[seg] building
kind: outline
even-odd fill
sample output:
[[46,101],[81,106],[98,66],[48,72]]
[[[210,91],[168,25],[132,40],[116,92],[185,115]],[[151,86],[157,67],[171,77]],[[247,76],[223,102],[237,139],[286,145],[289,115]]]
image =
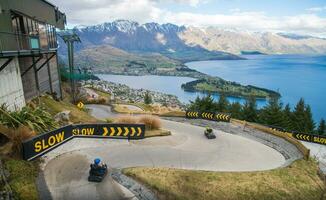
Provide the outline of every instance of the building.
[[47,92],[55,94],[60,98],[62,94],[59,73],[57,55],[57,46],[56,29],[64,29],[66,21],[66,17],[64,13],[60,12],[56,6],[44,0],[0,0],[0,105],[5,103],[10,110],[22,108],[28,101],[41,94]]

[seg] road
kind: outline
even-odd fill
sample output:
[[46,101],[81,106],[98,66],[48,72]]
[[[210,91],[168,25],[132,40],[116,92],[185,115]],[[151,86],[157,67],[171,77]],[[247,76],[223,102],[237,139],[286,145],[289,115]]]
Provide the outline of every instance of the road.
[[[243,137],[222,132],[223,131],[214,130],[217,136],[216,140],[208,140],[203,134],[204,128],[187,124],[163,120],[162,121],[163,128],[172,131],[172,136],[150,138],[142,140],[129,142],[124,140],[82,139],[74,139],[59,147],[47,155],[46,160],[47,163],[44,169],[45,180],[54,199],[131,199],[133,195],[118,184],[108,176],[103,183],[97,184],[87,182],[87,178],[89,165],[95,157],[100,157],[112,168],[122,168],[139,166],[158,167],[168,167],[184,169],[218,171],[252,171],[273,169],[281,166],[285,161],[284,157],[277,151],[258,142]],[[101,118],[103,113],[100,113]]]

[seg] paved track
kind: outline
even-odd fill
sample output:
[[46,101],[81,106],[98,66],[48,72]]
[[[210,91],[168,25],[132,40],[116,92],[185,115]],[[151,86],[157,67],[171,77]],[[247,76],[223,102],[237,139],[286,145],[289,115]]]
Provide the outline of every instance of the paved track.
[[230,134],[215,130],[217,137],[215,140],[208,140],[203,134],[204,128],[187,124],[163,120],[163,127],[171,131],[173,136],[150,138],[138,141],[133,141],[129,143],[125,140],[82,139],[74,139],[56,149],[48,154],[46,160],[47,164],[44,170],[45,180],[54,199],[131,199],[133,195],[108,177],[101,184],[88,183],[87,180],[88,167],[93,158],[100,157],[113,168],[121,168],[138,166],[161,167],[169,167],[187,169],[217,171],[249,171],[266,170],[276,168],[282,165],[285,161],[284,157],[277,151],[258,142],[239,136]]

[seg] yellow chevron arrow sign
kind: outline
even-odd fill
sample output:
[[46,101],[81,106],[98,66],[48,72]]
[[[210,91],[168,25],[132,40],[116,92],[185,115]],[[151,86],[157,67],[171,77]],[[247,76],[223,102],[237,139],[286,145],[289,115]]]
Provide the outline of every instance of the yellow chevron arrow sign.
[[121,127],[116,128],[118,129],[117,137],[118,135],[119,137],[122,133],[122,131]]
[[135,128],[133,127],[132,126],[131,131],[132,131],[130,136],[134,136],[136,132]]
[[108,134],[108,130],[107,127],[103,127],[103,129],[104,133],[101,135],[106,136]]
[[125,132],[124,135],[124,136],[128,136],[129,132],[129,128],[128,127],[124,127]]
[[112,126],[110,129],[110,136],[114,136],[115,132],[116,132],[114,128]]
[[141,128],[139,126],[138,128],[138,132],[137,136],[140,136],[142,132]]

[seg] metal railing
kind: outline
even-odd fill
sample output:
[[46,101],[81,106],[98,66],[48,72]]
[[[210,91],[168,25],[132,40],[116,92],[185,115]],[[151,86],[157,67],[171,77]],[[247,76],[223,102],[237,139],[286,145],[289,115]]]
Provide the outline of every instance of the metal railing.
[[37,35],[33,36],[35,35],[20,34],[8,32],[0,32],[0,52],[10,51],[14,51],[35,50],[47,50],[57,48],[56,42],[52,42],[46,41],[42,43],[39,36]]

